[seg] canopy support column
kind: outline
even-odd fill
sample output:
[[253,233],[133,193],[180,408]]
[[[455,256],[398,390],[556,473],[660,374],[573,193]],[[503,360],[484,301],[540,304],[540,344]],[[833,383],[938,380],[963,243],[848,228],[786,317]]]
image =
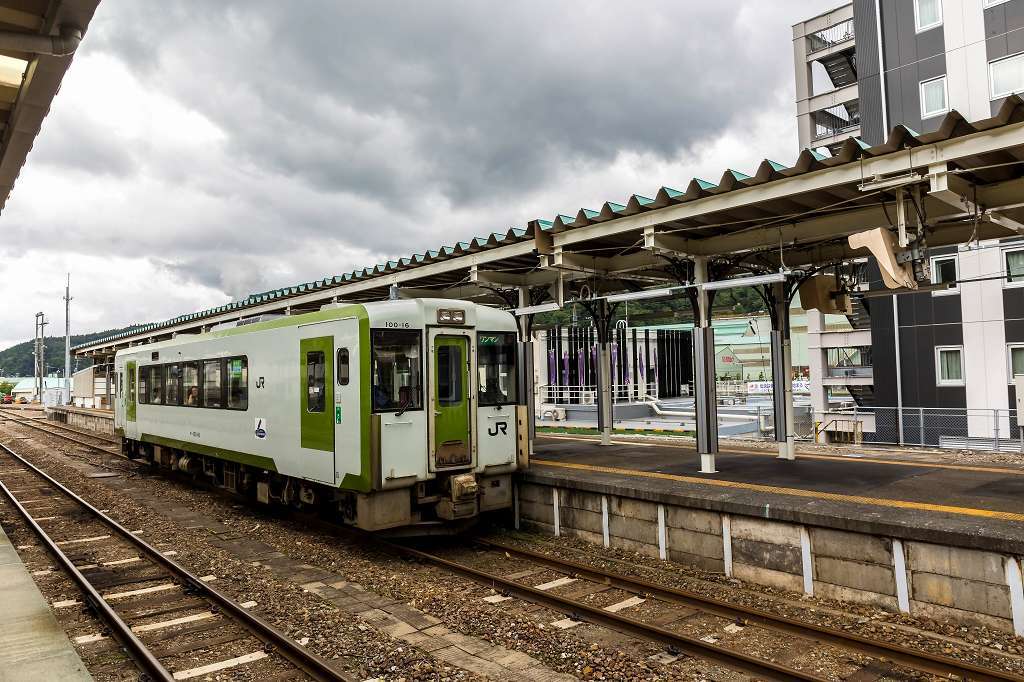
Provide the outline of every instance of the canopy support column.
[[[695,297],[694,306],[695,321],[693,338],[695,407],[696,417],[697,451],[700,457],[700,473],[715,473],[715,457],[718,451],[718,428],[715,365],[715,354],[714,331],[711,325],[711,301],[707,291],[700,287],[693,289]],[[708,265],[707,258],[697,256],[693,258],[694,264],[694,283],[699,284],[708,282]]]
[[611,434],[614,417],[613,412],[613,379],[611,371],[611,355],[610,350],[611,320],[615,306],[610,305],[605,299],[598,299],[589,309],[593,317],[598,337],[597,406],[598,428],[600,435],[600,445],[605,446],[611,445]]
[[[532,459],[535,451],[536,425],[536,395],[534,367],[533,313],[517,317],[519,332],[519,357],[520,387],[519,398],[520,404],[525,406],[527,427],[528,453]],[[530,287],[518,287],[519,307],[524,307],[532,305]]]
[[795,424],[793,396],[791,325],[788,296],[785,282],[771,285],[770,300],[774,309],[771,316],[773,327],[771,334],[771,352],[775,432],[778,445],[778,459],[795,460]]

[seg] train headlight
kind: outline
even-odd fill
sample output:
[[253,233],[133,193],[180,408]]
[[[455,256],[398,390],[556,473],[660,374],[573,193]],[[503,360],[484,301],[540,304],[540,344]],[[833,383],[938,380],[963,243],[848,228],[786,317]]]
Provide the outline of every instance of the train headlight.
[[465,324],[465,313],[463,310],[439,309],[437,312],[437,320],[439,324],[451,324],[460,325]]

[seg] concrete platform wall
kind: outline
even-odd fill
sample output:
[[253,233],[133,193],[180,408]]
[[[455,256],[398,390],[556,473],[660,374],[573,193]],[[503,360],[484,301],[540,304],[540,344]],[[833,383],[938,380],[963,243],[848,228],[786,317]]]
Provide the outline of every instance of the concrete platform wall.
[[105,414],[96,411],[70,407],[56,407],[48,409],[48,418],[64,423],[70,426],[90,430],[105,435],[114,436],[114,426],[113,413]]
[[572,535],[599,545],[620,548],[717,572],[749,582],[836,600],[868,604],[921,617],[986,626],[1024,636],[1024,592],[1021,556],[930,543],[906,541],[861,533],[680,506],[583,490],[520,482],[517,489],[517,512],[520,525],[557,536]]

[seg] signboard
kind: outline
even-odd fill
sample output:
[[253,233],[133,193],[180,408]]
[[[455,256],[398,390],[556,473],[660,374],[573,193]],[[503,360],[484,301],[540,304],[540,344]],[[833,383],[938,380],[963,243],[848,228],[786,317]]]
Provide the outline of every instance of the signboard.
[[[773,383],[770,381],[749,381],[746,385],[747,393],[754,395],[770,395],[773,391]],[[793,381],[793,393],[810,393],[810,385],[809,380],[801,379],[797,379]]]

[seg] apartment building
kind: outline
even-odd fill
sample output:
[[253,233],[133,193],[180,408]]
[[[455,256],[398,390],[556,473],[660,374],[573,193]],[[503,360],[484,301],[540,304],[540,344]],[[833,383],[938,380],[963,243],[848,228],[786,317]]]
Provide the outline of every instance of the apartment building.
[[[866,413],[874,412],[878,424],[870,424],[879,440],[928,443],[953,442],[958,438],[1005,440],[1018,436],[1016,420],[1009,413],[1015,402],[1013,375],[1024,373],[1024,240],[987,241],[933,250],[929,255],[933,282],[961,281],[955,289],[866,299],[859,304],[848,332],[818,331],[814,314],[809,320],[812,396],[816,411],[828,415],[828,395],[842,387]],[[882,143],[891,129],[901,124],[920,134],[936,130],[947,113],[954,109],[971,122],[995,115],[1009,94],[1024,92],[1024,0],[857,0],[793,26],[797,116],[800,145],[827,153],[852,136],[870,145]],[[881,289],[877,267],[868,265],[868,286]],[[871,358],[867,363],[836,364],[836,358]],[[1012,166],[1015,176],[1024,169]]]

